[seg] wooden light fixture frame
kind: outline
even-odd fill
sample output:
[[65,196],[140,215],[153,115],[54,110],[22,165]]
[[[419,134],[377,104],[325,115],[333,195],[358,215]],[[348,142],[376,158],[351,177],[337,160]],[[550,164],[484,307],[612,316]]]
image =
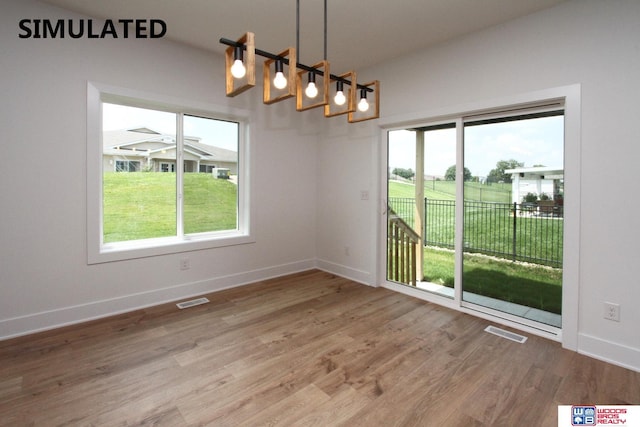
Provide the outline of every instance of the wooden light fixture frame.
[[233,46],[228,47],[225,51],[226,77],[226,96],[233,97],[255,86],[256,77],[255,68],[255,37],[253,32],[247,32],[235,42],[241,45],[240,48],[244,50],[243,56],[244,60],[243,62],[246,68],[245,83],[239,87],[235,87],[236,80],[231,73],[231,68],[235,60],[234,54],[235,52],[235,47]]
[[[263,68],[263,104],[271,104],[296,96],[296,63],[296,52],[295,48],[291,47],[276,55],[279,59],[271,58],[265,60]],[[287,87],[285,92],[272,98],[272,81],[271,64],[278,60],[282,61],[283,65],[287,65]]]
[[[324,113],[325,117],[333,117],[349,113],[355,111],[356,105],[357,83],[355,70],[336,76],[337,77],[349,81],[346,97],[346,107],[342,106],[337,106],[329,102],[324,108]],[[330,85],[340,80],[331,77]],[[343,87],[343,93],[345,90],[344,85]],[[347,83],[343,84],[347,86]]]
[[[297,111],[303,111],[327,105],[329,102],[329,97],[330,67],[328,61],[324,60],[311,66],[315,71],[307,71],[305,68],[297,72],[296,82],[297,86],[296,93],[296,107]],[[317,76],[321,76],[322,80],[322,84],[320,89],[318,90],[322,92],[322,98],[317,102],[308,105],[304,105],[305,90],[303,82],[304,75],[310,72],[314,72]]]
[[[367,88],[372,89],[375,96],[373,103],[373,107],[372,114],[368,115],[361,115],[357,108],[355,110],[348,113],[348,123],[355,123],[367,120],[375,119],[379,118],[380,106],[379,96],[380,94],[380,84],[378,80],[375,80],[370,82],[362,84],[359,84],[355,87],[362,88]],[[370,111],[372,108],[370,104]]]

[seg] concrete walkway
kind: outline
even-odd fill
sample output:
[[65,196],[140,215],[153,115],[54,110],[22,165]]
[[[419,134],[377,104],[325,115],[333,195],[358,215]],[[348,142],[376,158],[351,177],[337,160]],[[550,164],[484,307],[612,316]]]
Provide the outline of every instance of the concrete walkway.
[[[556,327],[561,328],[562,324],[561,315],[505,301],[468,292],[463,292],[463,300],[478,305],[507,313],[527,319]],[[421,282],[416,285],[420,289],[452,298],[454,297],[454,290],[451,288],[427,282]]]

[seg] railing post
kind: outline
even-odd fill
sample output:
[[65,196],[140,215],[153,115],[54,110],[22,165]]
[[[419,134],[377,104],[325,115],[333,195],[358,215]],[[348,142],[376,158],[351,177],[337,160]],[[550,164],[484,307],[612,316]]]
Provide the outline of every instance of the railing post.
[[516,262],[517,246],[516,240],[517,226],[517,202],[513,202],[513,256],[512,260]]

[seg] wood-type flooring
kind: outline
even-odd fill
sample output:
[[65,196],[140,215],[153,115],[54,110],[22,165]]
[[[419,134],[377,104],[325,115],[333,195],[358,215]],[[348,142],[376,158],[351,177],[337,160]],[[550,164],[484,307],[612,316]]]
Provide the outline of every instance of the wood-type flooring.
[[640,404],[640,374],[563,349],[558,343],[532,335],[523,345],[482,331],[490,322],[382,288],[371,288],[324,272],[314,270],[206,295],[211,303],[182,310],[170,304],[0,342],[0,426],[268,426],[557,426],[557,406],[561,404]]

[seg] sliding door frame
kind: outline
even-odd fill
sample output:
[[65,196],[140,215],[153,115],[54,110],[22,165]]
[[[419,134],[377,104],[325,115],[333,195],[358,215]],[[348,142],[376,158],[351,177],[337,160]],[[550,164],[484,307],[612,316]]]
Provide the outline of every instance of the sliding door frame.
[[[581,115],[580,85],[571,85],[460,106],[391,117],[380,121],[381,132],[379,152],[380,166],[379,192],[383,207],[387,204],[388,131],[423,127],[445,122],[455,122],[457,127],[456,160],[458,165],[464,165],[463,125],[468,118],[493,113],[538,107],[545,104],[562,103],[564,111],[564,152],[565,182],[563,254],[562,318],[562,328],[545,327],[502,312],[477,307],[462,300],[463,214],[463,203],[456,203],[455,276],[454,298],[449,298],[386,280],[386,244],[387,220],[385,208],[379,217],[376,283],[381,286],[520,330],[561,342],[564,348],[577,350],[578,339],[580,232],[580,144]],[[456,179],[457,200],[463,199],[463,179]],[[464,173],[461,166],[457,174]]]

